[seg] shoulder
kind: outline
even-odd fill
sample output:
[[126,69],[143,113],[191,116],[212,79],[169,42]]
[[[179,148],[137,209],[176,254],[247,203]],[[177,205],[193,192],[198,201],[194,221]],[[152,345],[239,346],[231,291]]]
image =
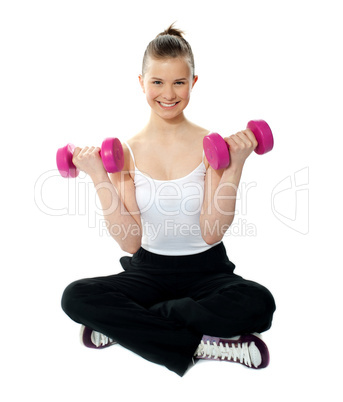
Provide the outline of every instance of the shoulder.
[[210,133],[210,130],[206,128],[199,126],[193,123],[191,123],[190,126],[190,131],[195,135],[199,136],[203,138],[205,136]]
[[[131,137],[127,140],[125,141],[133,151],[139,146],[145,143],[146,141],[145,135],[141,132],[139,132],[139,133]],[[129,150],[125,143],[124,145],[123,143],[123,148],[125,147],[129,153]]]
[[[204,137],[210,134],[211,132],[209,129],[205,128],[195,125],[193,125],[193,130],[192,128],[193,136],[193,141],[199,144],[200,143],[201,150],[203,150],[203,141]],[[205,166],[207,172],[208,166],[209,168],[209,163],[206,157],[205,154],[203,159]]]
[[[131,138],[133,139],[126,140],[121,142],[124,158],[124,164],[122,169],[121,172],[111,173],[110,176],[111,181],[116,183],[117,184],[121,181],[122,181],[124,176],[126,177],[128,173],[131,178],[135,177],[134,176],[133,174],[135,167],[135,165],[133,159],[132,160],[130,149],[132,145],[132,141],[135,137]],[[127,146],[128,143],[129,147]]]

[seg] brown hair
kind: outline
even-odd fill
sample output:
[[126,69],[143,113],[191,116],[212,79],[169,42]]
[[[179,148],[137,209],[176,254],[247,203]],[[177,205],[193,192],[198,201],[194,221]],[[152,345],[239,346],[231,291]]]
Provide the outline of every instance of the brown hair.
[[194,58],[193,53],[191,47],[187,41],[183,38],[184,32],[178,29],[174,28],[174,22],[171,26],[158,35],[148,45],[145,51],[143,59],[142,70],[142,75],[144,76],[147,66],[147,61],[149,57],[154,59],[175,58],[184,57],[188,59],[192,71],[192,75],[194,78],[194,69],[195,71]]

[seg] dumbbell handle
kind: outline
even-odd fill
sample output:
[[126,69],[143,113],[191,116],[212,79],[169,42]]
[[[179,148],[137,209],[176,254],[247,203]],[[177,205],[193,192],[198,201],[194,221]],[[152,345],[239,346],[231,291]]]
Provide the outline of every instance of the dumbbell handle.
[[[215,170],[225,168],[230,164],[229,144],[217,133],[212,133],[212,134],[205,136],[203,141],[203,145],[206,157],[210,164]],[[263,154],[272,150],[274,143],[272,132],[268,124],[263,120],[252,120],[247,123],[247,128],[253,132],[258,143],[258,145],[254,151],[258,154]]]
[[[108,173],[114,173],[122,170],[124,163],[124,157],[123,150],[122,146],[120,142],[117,138],[106,138],[103,142],[99,153],[103,163],[104,167]],[[56,156],[56,163],[59,171],[62,177],[69,178],[73,178],[78,177],[79,171],[72,161],[75,148],[74,145],[69,143],[64,147],[58,149]]]

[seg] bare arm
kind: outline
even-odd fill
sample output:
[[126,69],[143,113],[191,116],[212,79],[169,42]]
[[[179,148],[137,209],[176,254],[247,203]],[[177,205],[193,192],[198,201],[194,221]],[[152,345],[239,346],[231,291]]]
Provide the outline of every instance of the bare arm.
[[208,167],[205,179],[204,199],[200,219],[200,225],[203,239],[209,244],[213,244],[221,240],[233,221],[235,213],[237,192],[241,177],[244,164],[246,159],[257,146],[257,142],[253,134],[250,130],[245,130],[224,139],[230,145],[230,164],[228,168],[215,171],[212,167]]
[[123,251],[133,254],[138,250],[141,244],[141,238],[142,230],[139,210],[135,200],[135,190],[133,181],[129,174],[129,167],[130,159],[127,151],[124,147],[124,153],[125,163],[122,172],[109,175],[104,168],[99,153],[99,148],[87,147],[82,149],[76,148],[74,152],[73,161],[78,168],[89,174],[93,182],[103,210],[104,218],[107,224],[108,231],[117,242]]

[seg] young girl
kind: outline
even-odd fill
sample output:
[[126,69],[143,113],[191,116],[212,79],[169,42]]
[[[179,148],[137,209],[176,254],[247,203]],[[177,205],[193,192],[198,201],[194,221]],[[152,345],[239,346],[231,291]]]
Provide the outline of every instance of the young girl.
[[80,280],[69,285],[63,293],[62,308],[73,320],[81,324],[81,340],[85,346],[100,349],[117,343],[150,361],[164,366],[182,376],[197,359],[223,360],[240,363],[255,369],[267,367],[269,360],[268,348],[258,334],[270,328],[275,307],[273,296],[265,287],[234,274],[235,265],[228,259],[222,238],[234,219],[236,193],[245,161],[258,144],[251,130],[244,130],[225,139],[230,148],[230,165],[225,169],[215,171],[207,161],[203,151],[203,138],[211,132],[185,119],[184,111],[190,100],[191,91],[199,78],[195,75],[193,53],[183,33],[172,26],[150,42],[145,52],[139,81],[151,110],[150,119],[142,131],[123,144],[125,163],[122,173],[109,174],[105,171],[97,147],[75,148],[73,163],[89,175],[93,181],[102,205],[109,231],[123,250],[134,255],[122,257],[120,261],[124,271],[116,275]]

